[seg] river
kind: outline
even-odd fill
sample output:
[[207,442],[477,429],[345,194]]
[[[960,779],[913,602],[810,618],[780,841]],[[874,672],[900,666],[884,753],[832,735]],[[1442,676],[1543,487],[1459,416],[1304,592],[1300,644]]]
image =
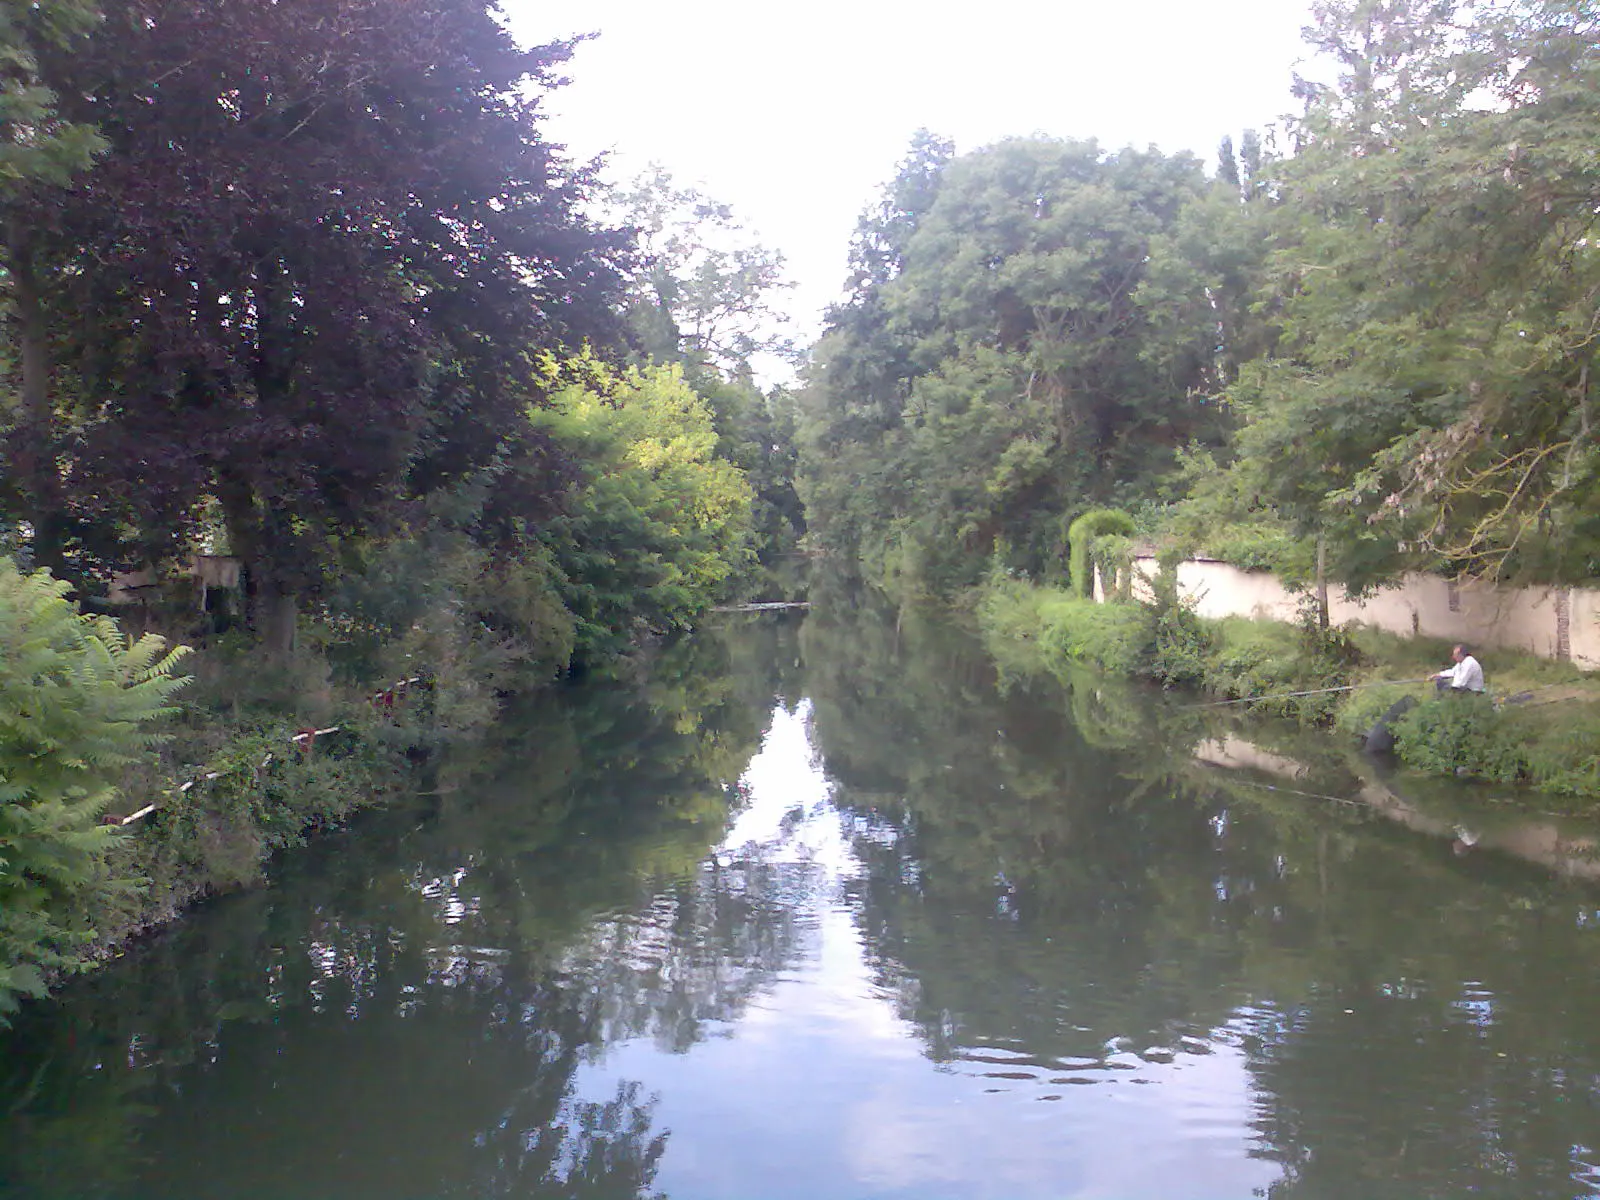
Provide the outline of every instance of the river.
[[267,888],[220,898],[24,1015],[0,1049],[0,1195],[10,1200],[427,1200],[495,1198],[1182,1200],[1600,1196],[1600,892],[1584,877],[1592,829],[1507,816],[1493,795],[1380,777],[1110,680],[1007,677],[960,631],[835,586],[808,612],[719,617],[635,678],[578,685],[511,712],[490,744],[445,762],[420,795],[284,857]]

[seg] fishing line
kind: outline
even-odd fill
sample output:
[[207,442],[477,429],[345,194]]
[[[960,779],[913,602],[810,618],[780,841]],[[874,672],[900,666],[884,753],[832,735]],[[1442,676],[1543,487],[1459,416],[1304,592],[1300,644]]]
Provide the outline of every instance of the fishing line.
[[1283,698],[1293,698],[1358,690],[1366,688],[1385,686],[1396,686],[1426,682],[1434,676],[1429,676],[1416,679],[1376,681],[1353,685],[1242,697],[1226,700],[1200,703],[1180,706],[1184,709],[1193,709],[1252,703]]

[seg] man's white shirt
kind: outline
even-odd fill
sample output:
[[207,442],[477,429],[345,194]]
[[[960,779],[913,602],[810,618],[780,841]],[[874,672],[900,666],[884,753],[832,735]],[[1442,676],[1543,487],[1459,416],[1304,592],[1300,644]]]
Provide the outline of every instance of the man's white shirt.
[[1463,657],[1461,661],[1453,666],[1447,674],[1452,688],[1480,692],[1485,690],[1484,676],[1481,666],[1475,658],[1470,654]]

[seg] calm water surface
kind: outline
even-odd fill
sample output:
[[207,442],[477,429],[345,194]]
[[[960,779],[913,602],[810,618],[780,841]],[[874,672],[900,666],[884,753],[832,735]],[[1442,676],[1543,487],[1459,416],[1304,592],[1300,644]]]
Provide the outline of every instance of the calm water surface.
[[490,746],[445,766],[432,793],[287,858],[268,890],[223,899],[27,1016],[0,1051],[0,1197],[136,1200],[434,1200],[438,1198],[1161,1198],[1580,1197],[1600,1192],[1600,893],[1584,880],[1586,831],[1513,819],[1478,797],[1379,779],[1339,759],[1293,774],[1296,746],[1100,679],[1005,680],[963,636],[915,617],[875,613],[862,596],[822,591],[811,614],[727,619],[671,652],[644,681],[587,685],[512,715]]

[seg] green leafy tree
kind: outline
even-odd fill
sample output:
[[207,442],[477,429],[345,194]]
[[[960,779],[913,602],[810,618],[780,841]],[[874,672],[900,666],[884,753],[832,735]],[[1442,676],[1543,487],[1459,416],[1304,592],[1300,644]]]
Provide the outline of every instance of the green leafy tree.
[[1600,107],[1600,24],[1590,5],[1554,0],[1509,0],[1477,7],[1449,0],[1344,0],[1319,6],[1311,45],[1341,67],[1336,83],[1301,87],[1308,108],[1293,130],[1298,152],[1281,167],[1281,189],[1294,225],[1281,230],[1261,304],[1281,309],[1285,337],[1275,353],[1246,370],[1234,397],[1250,418],[1239,448],[1266,491],[1300,529],[1325,536],[1333,576],[1363,584],[1410,565],[1439,565],[1466,574],[1560,580],[1587,579],[1600,561],[1600,466],[1591,394],[1596,362],[1595,299],[1600,277],[1595,241],[1600,179],[1591,146]]
[[83,0],[5,0],[0,5],[0,267],[0,294],[5,298],[13,354],[4,424],[12,427],[13,470],[0,489],[12,512],[26,515],[35,530],[35,541],[54,542],[62,488],[52,457],[52,375],[45,297],[53,284],[54,266],[40,249],[41,231],[53,224],[62,189],[106,147],[91,123],[66,119],[60,114],[57,94],[41,75],[41,53],[77,50],[98,19],[96,6]]
[[792,400],[777,388],[764,391],[757,374],[794,359],[797,350],[785,329],[789,319],[773,301],[793,284],[784,279],[783,256],[757,243],[727,207],[694,188],[679,187],[661,166],[652,167],[611,198],[618,220],[634,228],[640,239],[640,264],[630,273],[626,314],[631,336],[645,363],[680,365],[685,379],[708,402],[718,436],[717,455],[743,469],[755,493],[756,546],[764,562],[792,549],[806,526],[795,486],[795,449]]
[[799,454],[796,484],[806,505],[808,532],[821,545],[855,557],[882,539],[883,515],[902,511],[907,500],[896,458],[903,411],[912,376],[910,333],[891,320],[885,301],[885,289],[903,270],[909,241],[937,197],[946,168],[955,155],[953,142],[921,129],[878,198],[861,216],[850,249],[850,300],[828,312],[826,330],[809,357],[806,386],[797,397]]
[[644,352],[656,362],[679,362],[731,378],[749,375],[752,359],[763,356],[792,358],[795,347],[784,330],[788,316],[773,306],[773,297],[792,286],[785,278],[783,256],[754,240],[726,204],[717,202],[695,188],[678,186],[663,167],[654,165],[611,198],[617,215],[639,235],[642,261],[629,280],[628,317],[634,334]]
[[[1193,317],[1162,322],[1140,296],[1156,242],[1206,186],[1197,160],[1129,149],[1108,155],[1096,143],[1035,138],[1008,140],[956,158],[934,141],[919,141],[858,238],[853,298],[834,314],[816,354],[802,435],[807,499],[819,539],[941,593],[975,581],[997,551],[1013,569],[1058,573],[1065,552],[1063,519],[1086,504],[1135,497],[1171,467],[1175,450],[1195,437],[1214,441],[1226,427],[1205,394],[1214,388],[1216,331]],[[1203,306],[1205,280],[1193,272],[1189,285]]]
[[741,469],[716,455],[717,437],[708,403],[686,383],[681,368],[660,366],[614,374],[597,363],[585,361],[591,380],[555,392],[550,410],[534,410],[530,418],[584,465],[586,477],[568,500],[567,511],[544,524],[537,536],[552,552],[559,574],[558,591],[576,619],[576,656],[581,660],[618,650],[638,628],[663,631],[684,627],[720,597],[733,578],[751,562],[750,531],[752,491]]
[[149,634],[133,642],[109,616],[82,616],[66,598],[70,587],[42,570],[24,575],[10,559],[0,559],[0,836],[0,1013],[14,1006],[17,994],[40,994],[46,970],[71,966],[73,947],[92,933],[93,897],[119,883],[108,876],[105,862],[121,831],[98,823],[114,796],[117,773],[141,758],[153,743],[150,722],[167,712],[171,695],[187,681],[172,672],[188,648],[168,648],[162,639]]

